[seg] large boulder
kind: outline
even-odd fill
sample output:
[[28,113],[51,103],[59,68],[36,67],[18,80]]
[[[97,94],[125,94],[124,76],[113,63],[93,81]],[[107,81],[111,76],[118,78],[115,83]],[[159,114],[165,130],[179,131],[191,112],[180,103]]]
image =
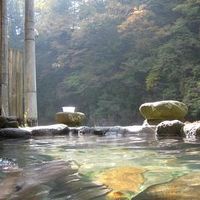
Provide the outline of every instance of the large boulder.
[[164,121],[160,123],[156,126],[156,133],[158,137],[168,137],[173,136],[171,137],[181,136],[181,129],[183,128],[184,124],[184,123],[178,120],[173,120],[171,121]]
[[200,138],[200,121],[196,122],[190,123],[186,123],[182,129],[182,133],[185,137],[189,139],[193,139]]
[[65,124],[69,126],[78,126],[82,125],[85,119],[86,118],[84,113],[78,112],[70,113],[72,112],[60,112],[56,113],[56,122],[59,123]]
[[140,112],[144,118],[151,121],[152,120],[163,120],[161,121],[168,120],[174,120],[176,119],[182,121],[186,115],[188,111],[188,107],[183,103],[178,101],[169,100],[167,101],[162,101],[147,103],[142,104],[139,109],[140,111]]

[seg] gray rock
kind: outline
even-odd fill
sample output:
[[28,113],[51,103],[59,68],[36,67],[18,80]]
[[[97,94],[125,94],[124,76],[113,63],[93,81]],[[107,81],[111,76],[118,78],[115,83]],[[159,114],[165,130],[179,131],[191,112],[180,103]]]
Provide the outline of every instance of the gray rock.
[[186,115],[188,111],[188,110],[187,106],[183,103],[178,101],[169,100],[167,101],[162,101],[147,103],[142,104],[139,109],[140,111],[140,112],[145,119],[152,120],[163,120],[161,121],[168,120],[172,120],[177,119],[182,121]]
[[129,130],[125,127],[118,126],[108,127],[110,126],[106,127],[102,126],[104,127],[97,126],[99,127],[90,127],[84,126],[82,127],[70,127],[70,133],[72,134],[76,134],[89,135],[87,134],[94,135],[102,136],[117,135],[121,135],[129,132]]
[[93,134],[94,128],[86,126],[82,126],[80,127],[69,127],[70,131],[71,134],[74,135],[84,135]]
[[30,131],[32,136],[48,136],[63,135],[67,135],[69,134],[69,130],[68,126],[67,126],[63,124],[57,124],[53,125],[45,126],[29,127],[23,129],[26,130]]
[[126,129],[128,133],[155,133],[156,126],[147,124],[148,123],[144,123],[147,121],[144,121],[143,125],[136,125],[123,127],[125,128],[125,131]]
[[189,139],[193,139],[200,138],[200,122],[195,122],[193,123],[189,123],[185,124],[181,131],[182,131],[182,133],[185,137]]
[[31,135],[30,131],[18,128],[2,128],[4,129],[0,129],[0,138],[16,139],[18,138],[27,139],[31,137]]
[[180,121],[176,120],[171,120],[173,121],[164,121],[157,125],[156,129],[156,133],[158,137],[162,137],[177,136],[181,136],[181,130],[184,125],[185,124]]

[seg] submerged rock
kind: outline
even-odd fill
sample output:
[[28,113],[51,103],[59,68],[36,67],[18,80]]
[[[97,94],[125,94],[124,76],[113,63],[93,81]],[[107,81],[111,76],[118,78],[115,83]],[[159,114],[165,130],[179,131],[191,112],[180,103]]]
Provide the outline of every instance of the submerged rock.
[[108,199],[109,200],[126,200],[130,199],[128,195],[127,194],[120,191],[113,191],[111,192],[107,195]]
[[49,181],[58,179],[69,174],[69,175],[77,172],[78,171],[78,167],[74,168],[73,169],[70,162],[60,161],[50,161],[48,163],[25,169],[20,169],[17,171],[8,173],[8,174],[5,179],[2,180],[0,186],[0,195],[1,199],[28,199],[30,198],[32,192],[35,196],[37,190],[40,189],[40,185],[46,183],[50,182]]
[[182,133],[185,137],[189,139],[193,139],[200,138],[200,122],[195,122],[193,123],[189,123],[185,124],[181,131],[182,131]]
[[178,120],[173,120],[171,121],[164,121],[157,125],[156,130],[156,132],[157,136],[162,137],[177,136],[181,136],[181,130],[184,125],[184,123]]
[[97,181],[105,185],[109,188],[115,191],[128,192],[138,192],[140,187],[144,182],[144,178],[142,174],[146,171],[145,170],[141,168],[133,167],[115,167],[117,168],[110,169],[105,171],[101,174],[98,175]]
[[188,110],[187,106],[183,103],[178,101],[169,100],[167,101],[162,101],[147,103],[142,104],[139,109],[143,117],[148,120],[176,120],[174,119],[180,120],[182,121],[186,115],[188,111]]
[[199,200],[200,198],[200,173],[195,173],[193,174],[189,174],[178,178],[171,181],[167,183],[155,185],[151,186],[132,199],[133,200]]
[[29,166],[14,173],[8,173],[5,178],[1,181],[0,186],[0,199],[12,199],[16,200],[29,199],[69,199],[65,197],[69,197],[71,199],[77,200],[88,199],[98,199],[104,197],[110,190],[103,185],[96,184],[92,182],[84,180],[81,180],[81,177],[78,173],[79,166],[75,162],[71,161],[66,162],[61,160],[56,160],[41,164],[33,165]]
[[60,112],[56,113],[56,122],[59,123],[65,124],[69,126],[78,126],[82,125],[85,119],[86,118],[84,113],[78,112],[71,113],[69,112]]

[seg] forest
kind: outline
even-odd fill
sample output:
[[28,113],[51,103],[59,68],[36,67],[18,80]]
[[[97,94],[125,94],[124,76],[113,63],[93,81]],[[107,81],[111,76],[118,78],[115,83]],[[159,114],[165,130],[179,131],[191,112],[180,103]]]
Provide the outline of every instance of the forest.
[[[141,104],[145,102],[171,99],[184,102],[189,108],[188,120],[200,120],[200,0],[73,0],[36,0],[35,6],[36,30],[37,80],[38,104],[39,121],[44,124],[54,122],[55,113],[61,110],[61,106],[76,106],[77,110],[87,114],[87,125],[128,125],[143,122],[138,110]],[[23,1],[9,0],[9,47],[23,49]]]

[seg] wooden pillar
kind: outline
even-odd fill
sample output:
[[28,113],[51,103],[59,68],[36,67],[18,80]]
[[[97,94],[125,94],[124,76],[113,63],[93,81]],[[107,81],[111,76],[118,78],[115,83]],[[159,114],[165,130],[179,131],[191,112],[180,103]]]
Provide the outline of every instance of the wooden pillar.
[[7,28],[7,0],[0,0],[0,114],[5,116],[8,115],[8,47]]
[[36,80],[36,72],[35,51],[35,41],[34,20],[34,0],[25,0],[25,52],[24,50],[25,56],[24,83],[25,95],[24,99],[25,107],[25,111],[24,115],[25,123],[30,126],[35,126],[38,124],[37,107],[37,101]]

